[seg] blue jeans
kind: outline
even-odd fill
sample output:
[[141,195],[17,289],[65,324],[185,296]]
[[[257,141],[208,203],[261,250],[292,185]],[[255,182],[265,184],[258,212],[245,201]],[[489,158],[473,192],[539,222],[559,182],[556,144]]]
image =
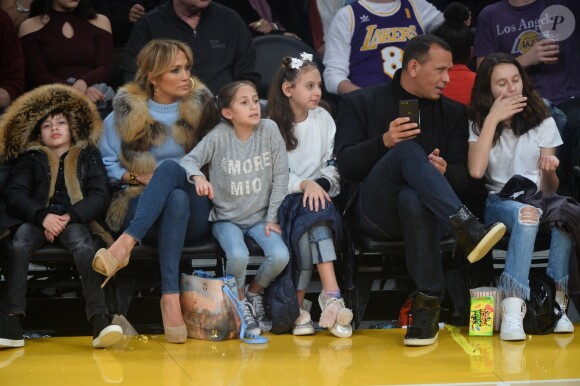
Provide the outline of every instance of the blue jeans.
[[215,237],[226,254],[226,274],[235,276],[237,287],[241,289],[245,283],[247,267],[249,260],[249,252],[244,240],[244,236],[249,236],[261,247],[265,255],[266,259],[261,265],[255,277],[254,281],[263,288],[268,287],[272,282],[284,269],[288,263],[289,259],[289,251],[280,234],[274,232],[270,232],[270,237],[266,236],[265,229],[266,222],[262,221],[250,227],[241,227],[231,222],[225,221],[221,221],[213,224],[212,232]]
[[[67,225],[57,238],[54,244],[60,244],[70,252],[74,260],[75,265],[80,276],[84,295],[86,302],[86,316],[89,321],[96,314],[108,314],[108,308],[105,302],[104,293],[100,286],[103,280],[101,275],[92,269],[92,261],[98,247],[90,232],[87,224],[73,223]],[[6,313],[11,314],[25,313],[28,271],[31,257],[36,251],[46,243],[46,239],[44,235],[44,229],[30,223],[24,223],[17,230],[13,238],[9,243],[9,257],[5,268],[6,286]]]
[[[503,199],[494,194],[490,194],[485,203],[484,216],[485,222],[494,222],[499,221],[504,223],[510,236],[506,258],[505,268],[500,278],[499,288],[509,296],[515,296],[525,299],[529,299],[530,292],[528,280],[535,240],[539,227],[540,209],[537,223],[530,221],[521,221],[520,216],[520,208],[531,206],[509,199]],[[573,246],[573,241],[570,235],[552,225],[551,230],[551,240],[547,273],[566,293],[568,280],[569,259]]]
[[387,152],[374,166],[361,184],[357,205],[353,216],[354,226],[370,236],[383,240],[396,239],[404,239],[408,272],[415,282],[418,290],[428,295],[435,296],[442,302],[445,290],[445,283],[441,259],[440,244],[442,236],[447,233],[449,226],[449,217],[457,212],[462,204],[445,178],[428,160],[427,155],[421,146],[411,141],[403,141]]
[[337,260],[334,245],[333,233],[328,223],[322,223],[319,225],[315,225],[308,229],[298,241],[298,246],[300,254],[300,274],[297,286],[297,290],[306,290],[310,283],[312,275],[313,264],[318,264]]
[[208,233],[209,227],[208,221],[210,206],[209,200],[205,197],[198,196],[194,185],[187,181],[185,170],[176,161],[164,161],[155,171],[152,178],[140,196],[131,200],[125,217],[124,232],[133,237],[136,241],[150,243],[158,246],[160,262],[161,280],[161,294],[172,294],[179,293],[179,266],[181,254],[184,244],[191,243]]

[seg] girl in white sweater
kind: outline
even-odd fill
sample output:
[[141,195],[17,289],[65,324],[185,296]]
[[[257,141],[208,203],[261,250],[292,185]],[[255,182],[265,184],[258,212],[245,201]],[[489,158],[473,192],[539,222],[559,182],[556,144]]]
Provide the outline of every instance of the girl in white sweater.
[[[285,57],[269,94],[267,113],[278,125],[286,144],[290,174],[288,188],[290,194],[303,193],[302,203],[312,211],[318,211],[332,204],[331,197],[338,195],[340,188],[340,181],[333,152],[336,127],[333,119],[329,113],[318,105],[321,101],[321,75],[310,54],[302,53],[299,58]],[[320,223],[310,227],[299,240],[300,259],[302,268],[297,286],[297,294],[301,310],[300,316],[295,323],[293,335],[308,335],[314,332],[309,312],[304,309],[304,296],[310,282],[313,264],[317,265],[323,288],[319,298],[319,303],[322,311],[319,323],[321,327],[329,328],[332,333],[339,337],[351,337],[352,312],[346,308],[337,282],[333,263],[336,259],[333,240],[333,233],[328,223]]]

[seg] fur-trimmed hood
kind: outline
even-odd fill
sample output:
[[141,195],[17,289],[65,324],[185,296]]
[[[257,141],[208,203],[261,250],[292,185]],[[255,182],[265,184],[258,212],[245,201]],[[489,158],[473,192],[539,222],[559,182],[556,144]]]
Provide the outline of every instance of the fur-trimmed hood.
[[52,84],[39,87],[24,94],[14,101],[0,118],[0,162],[5,162],[14,159],[20,154],[29,149],[41,147],[37,137],[32,137],[33,130],[41,119],[57,108],[67,111],[70,117],[69,125],[71,130],[71,136],[76,147],[84,148],[88,145],[96,146],[102,132],[102,122],[95,106],[86,96],[69,86],[60,84]]

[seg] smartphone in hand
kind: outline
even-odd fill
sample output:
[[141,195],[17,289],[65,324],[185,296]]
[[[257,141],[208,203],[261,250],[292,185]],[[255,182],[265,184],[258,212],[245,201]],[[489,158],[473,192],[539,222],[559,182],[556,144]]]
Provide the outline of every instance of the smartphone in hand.
[[417,99],[413,99],[409,100],[399,100],[399,117],[410,117],[410,123],[417,123],[420,128],[420,113],[418,101]]

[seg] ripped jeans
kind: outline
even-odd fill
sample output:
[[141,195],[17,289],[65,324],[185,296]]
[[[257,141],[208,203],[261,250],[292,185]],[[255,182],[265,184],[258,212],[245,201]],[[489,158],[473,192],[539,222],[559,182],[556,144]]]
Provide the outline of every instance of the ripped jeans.
[[[486,200],[484,212],[484,222],[502,222],[506,225],[510,238],[506,257],[505,268],[500,278],[499,289],[503,291],[504,296],[515,296],[525,299],[529,299],[530,293],[528,278],[536,236],[538,232],[540,219],[542,214],[540,210],[517,201],[501,198],[495,194],[490,194]],[[573,246],[573,240],[569,234],[551,225],[551,240],[548,265],[546,273],[555,281],[562,291],[567,292],[568,281],[569,259]],[[525,207],[537,209],[531,213],[525,213]]]
[[311,227],[301,237],[298,242],[298,246],[300,253],[301,270],[297,286],[297,290],[306,290],[310,283],[312,275],[313,264],[317,264],[334,261],[336,260],[336,254],[334,246],[334,240],[332,231],[329,223],[325,222]]

